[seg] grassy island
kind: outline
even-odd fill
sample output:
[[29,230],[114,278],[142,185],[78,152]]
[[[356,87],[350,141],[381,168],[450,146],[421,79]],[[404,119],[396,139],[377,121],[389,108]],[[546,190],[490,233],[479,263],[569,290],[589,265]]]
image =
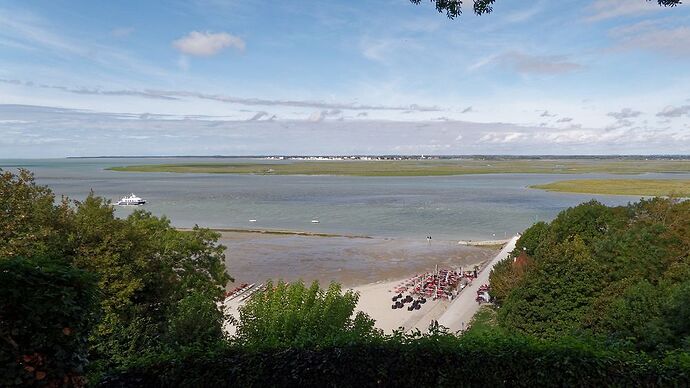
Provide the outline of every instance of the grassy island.
[[595,194],[622,195],[655,196],[665,196],[690,197],[690,180],[662,179],[589,179],[585,180],[569,180],[559,181],[541,185],[529,186],[532,188],[556,192]]
[[356,176],[441,176],[475,174],[520,173],[573,174],[592,173],[633,174],[661,172],[690,173],[690,160],[652,160],[606,159],[453,159],[444,160],[402,160],[380,161],[305,161],[253,163],[203,163],[181,164],[155,164],[112,167],[112,171],[138,172],[207,173],[230,174],[293,175],[333,175]]

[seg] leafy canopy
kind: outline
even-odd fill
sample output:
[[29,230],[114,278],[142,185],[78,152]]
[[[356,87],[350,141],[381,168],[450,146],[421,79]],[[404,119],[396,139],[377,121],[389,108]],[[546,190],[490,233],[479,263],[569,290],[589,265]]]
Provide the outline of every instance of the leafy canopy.
[[58,201],[48,188],[36,184],[32,174],[26,170],[16,172],[0,171],[0,261],[25,256],[31,262],[37,257],[49,259],[64,266],[84,271],[94,275],[101,301],[96,308],[100,318],[89,332],[89,358],[99,362],[119,364],[131,357],[177,347],[208,343],[222,339],[223,313],[215,306],[221,301],[226,283],[230,278],[225,269],[225,247],[218,243],[219,233],[197,227],[187,232],[176,230],[168,220],[138,209],[124,219],[116,217],[114,209],[108,201],[91,193],[83,202],[71,201],[64,198]]
[[501,305],[498,315],[499,326],[510,331],[551,339],[563,336],[591,337],[623,348],[657,352],[672,350],[690,351],[690,328],[687,323],[690,282],[690,201],[656,198],[618,207],[608,207],[593,201],[562,211],[551,223],[536,223],[522,235],[509,259],[496,265],[490,276],[494,294]]
[[343,293],[340,285],[332,282],[327,289],[323,290],[315,280],[308,288],[303,282],[287,283],[280,281],[274,286],[271,282],[267,283],[265,290],[252,297],[240,310],[240,318],[238,322],[236,340],[242,344],[255,347],[302,347],[325,346],[364,341],[381,335],[374,327],[374,320],[362,312],[353,313],[358,301],[358,294],[351,290]]
[[[445,13],[449,19],[454,19],[458,17],[462,14],[462,10],[463,0],[430,0],[435,6],[439,13]],[[476,15],[481,15],[493,12],[493,5],[496,0],[473,0],[473,10]],[[682,0],[656,0],[660,6],[673,7],[682,4]],[[409,0],[414,4],[419,4],[424,0]],[[645,0],[649,2],[654,0]]]
[[97,293],[95,276],[84,271],[72,268],[63,263],[37,258],[28,259],[0,257],[0,386],[9,386],[17,384],[59,386],[63,385],[84,386],[84,372],[88,352],[87,339],[97,317]]

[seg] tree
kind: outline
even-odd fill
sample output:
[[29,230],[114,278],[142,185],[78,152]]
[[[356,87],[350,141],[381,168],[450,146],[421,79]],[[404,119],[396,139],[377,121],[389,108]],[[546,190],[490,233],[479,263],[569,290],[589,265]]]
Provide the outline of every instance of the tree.
[[[447,17],[450,19],[454,19],[462,14],[462,0],[431,0],[432,3],[435,3],[436,9],[441,13],[445,12]],[[492,12],[492,5],[496,0],[474,0],[474,4],[473,9],[476,14],[479,15]],[[420,4],[422,0],[409,0],[416,5]]]
[[[449,19],[454,19],[462,14],[462,8],[463,0],[429,0],[436,5],[435,6],[439,13],[444,13],[444,11]],[[493,5],[496,0],[473,0],[473,10],[476,15],[481,15],[493,12]],[[682,4],[682,0],[656,0],[660,6],[673,7]],[[423,0],[409,0],[414,4],[420,4]],[[654,0],[645,0],[649,2]]]
[[544,256],[536,262],[536,268],[528,273],[520,285],[511,291],[499,312],[499,321],[503,327],[542,338],[553,338],[572,333],[580,327],[585,314],[592,302],[596,291],[601,288],[600,275],[596,263],[591,257],[589,250],[582,239],[575,237],[574,239],[565,241],[544,252]]
[[[172,227],[168,219],[156,217],[145,211],[135,211],[125,219],[115,218],[114,209],[104,199],[91,195],[76,205],[73,228],[69,238],[74,250],[73,265],[99,275],[99,286],[103,295],[103,317],[94,331],[94,354],[99,358],[121,361],[144,352],[155,352],[167,346],[189,345],[194,342],[193,333],[199,333],[198,342],[209,342],[208,333],[217,333],[216,340],[222,339],[220,312],[214,313],[208,311],[208,305],[218,310],[215,304],[221,301],[225,285],[230,278],[225,271],[224,246],[217,244],[219,234],[197,227],[189,232],[179,231]],[[199,314],[195,324],[207,326],[208,330],[193,330],[187,333],[179,328],[189,326],[189,316],[195,308]]]
[[670,343],[673,339],[673,334],[667,326],[665,318],[662,313],[665,303],[665,292],[645,280],[634,283],[624,291],[623,295],[613,301],[604,315],[603,327],[615,339],[632,343],[637,348],[648,351],[656,349]]
[[219,233],[196,227],[190,231],[177,231],[165,217],[156,217],[146,211],[135,211],[125,219],[117,218],[109,202],[91,193],[84,201],[78,202],[64,198],[56,204],[54,195],[48,188],[35,184],[32,173],[21,169],[17,174],[3,171],[0,177],[0,262],[6,257],[48,258],[66,266],[93,274],[97,282],[100,298],[100,318],[90,332],[89,357],[96,361],[119,363],[133,357],[171,347],[188,346],[222,339],[222,315],[216,304],[222,300],[225,285],[230,278],[225,269],[225,247],[218,243]]
[[84,370],[87,364],[88,338],[91,329],[97,318],[98,308],[95,276],[84,271],[75,269],[62,262],[37,258],[0,257],[0,386],[28,385],[61,386],[81,386],[85,385]]
[[527,274],[530,271],[534,268],[534,262],[530,256],[523,252],[514,258],[510,257],[496,264],[492,269],[490,275],[491,295],[499,303],[505,300],[513,289],[517,287]]
[[333,283],[324,291],[315,280],[308,289],[302,281],[289,284],[281,281],[274,286],[271,282],[267,283],[265,290],[252,297],[240,310],[240,317],[237,328],[236,340],[241,344],[256,347],[306,347],[336,345],[357,341],[362,341],[379,336],[380,332],[374,328],[374,320],[362,312],[358,312],[353,316],[358,299],[358,294],[350,290],[343,293],[339,284]]
[[549,224],[537,224],[525,231],[516,246],[524,249],[520,254],[533,259],[521,274],[511,261],[499,263],[491,273],[492,291],[502,305],[498,315],[500,325],[509,329],[542,337],[565,335],[591,337],[626,348],[662,353],[668,350],[690,348],[690,335],[688,305],[690,294],[690,202],[664,198],[654,198],[618,207],[608,207],[593,201],[564,210]]
[[68,202],[65,198],[55,206],[55,197],[48,187],[37,185],[34,181],[34,175],[29,171],[21,168],[17,174],[0,169],[0,257],[53,257],[59,259],[64,258],[65,245],[64,232],[68,227],[71,214]]
[[512,257],[516,257],[523,252],[530,256],[534,256],[537,252],[538,247],[544,240],[547,234],[549,227],[545,222],[541,221],[534,224],[523,232],[520,238],[516,243],[515,249],[511,254]]

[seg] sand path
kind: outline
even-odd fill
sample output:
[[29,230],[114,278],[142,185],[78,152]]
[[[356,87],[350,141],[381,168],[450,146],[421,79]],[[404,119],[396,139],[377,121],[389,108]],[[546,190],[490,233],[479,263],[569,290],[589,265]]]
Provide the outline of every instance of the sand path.
[[495,258],[488,263],[479,273],[477,278],[461,292],[442,315],[438,319],[439,324],[448,328],[454,332],[464,330],[466,326],[480,307],[476,300],[476,292],[482,284],[488,284],[490,271],[499,262],[507,258],[509,254],[515,247],[519,236],[515,236],[507,243]]

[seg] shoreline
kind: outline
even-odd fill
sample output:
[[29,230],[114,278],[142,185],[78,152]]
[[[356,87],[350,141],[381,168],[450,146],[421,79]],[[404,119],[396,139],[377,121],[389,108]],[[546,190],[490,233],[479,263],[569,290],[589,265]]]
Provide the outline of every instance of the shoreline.
[[[332,233],[314,232],[295,230],[273,229],[263,229],[241,228],[223,228],[207,227],[206,229],[221,233],[241,233],[256,234],[277,235],[294,236],[317,237],[332,237],[358,239],[372,239],[375,237],[364,235],[353,235]],[[194,228],[182,228],[178,227],[177,230],[182,231],[190,231]]]
[[[229,228],[209,228],[222,234],[219,242],[227,247],[226,266],[236,281],[228,284],[228,290],[244,283],[261,285],[269,279],[275,282],[281,279],[288,282],[301,280],[308,284],[316,280],[325,288],[331,280],[340,283],[344,290],[353,290],[359,293],[359,299],[355,310],[364,312],[376,321],[376,327],[390,334],[401,327],[406,331],[418,329],[423,332],[427,331],[431,321],[439,320],[449,309],[454,301],[429,298],[420,310],[391,309],[391,299],[397,286],[415,276],[431,271],[436,267],[452,270],[488,267],[508,240],[437,240],[429,241],[423,238],[381,238],[369,236],[353,236],[300,231]],[[239,309],[246,301],[236,299],[223,301],[224,311],[238,319]],[[236,327],[227,320],[223,327],[228,334],[233,335]]]
[[500,239],[498,240],[475,240],[477,241],[469,240],[459,240],[458,245],[472,246],[483,247],[501,247],[511,241],[511,239]]
[[485,261],[493,257],[498,250],[496,245],[475,246],[458,244],[458,240],[434,240],[430,242],[423,238],[376,238],[323,237],[301,234],[278,234],[225,231],[220,233],[219,243],[227,247],[226,256],[226,268],[236,281],[227,287],[243,283],[263,282],[268,279],[291,281],[303,280],[306,284],[316,280],[325,285],[333,281],[349,287],[372,283],[383,280],[394,280],[415,272],[425,272],[437,264],[441,267],[463,267]]
[[[240,233],[266,235],[287,236],[317,237],[336,238],[361,239],[397,240],[415,240],[410,237],[382,237],[365,235],[345,234],[318,232],[314,232],[298,230],[276,229],[232,228],[202,227],[220,233]],[[484,247],[489,248],[500,247],[509,242],[511,239],[481,240],[446,239],[435,240],[437,241],[458,243],[458,245],[465,246]],[[185,227],[175,227],[176,230],[187,232],[193,230],[193,228]]]
[[[515,237],[502,246],[502,250],[492,257],[485,260],[465,264],[465,268],[480,267],[479,272],[480,276],[464,290],[453,300],[427,298],[426,302],[420,310],[391,309],[391,298],[397,294],[393,290],[400,284],[419,274],[418,272],[411,272],[403,277],[398,276],[393,279],[386,279],[354,285],[343,285],[343,290],[352,290],[358,293],[359,299],[354,312],[361,311],[376,321],[374,326],[388,334],[401,328],[405,332],[416,330],[427,332],[432,321],[442,320],[447,321],[451,312],[454,317],[459,307],[462,311],[463,318],[469,323],[477,308],[474,300],[476,288],[485,283],[493,265],[505,257],[507,252],[512,249],[517,238]],[[237,299],[232,300],[226,299],[223,303],[223,310],[238,319],[239,309],[245,302]],[[224,322],[224,330],[230,335],[235,334],[235,327],[231,320]],[[459,330],[454,323],[449,326],[455,331]],[[433,264],[429,263],[429,271]]]

